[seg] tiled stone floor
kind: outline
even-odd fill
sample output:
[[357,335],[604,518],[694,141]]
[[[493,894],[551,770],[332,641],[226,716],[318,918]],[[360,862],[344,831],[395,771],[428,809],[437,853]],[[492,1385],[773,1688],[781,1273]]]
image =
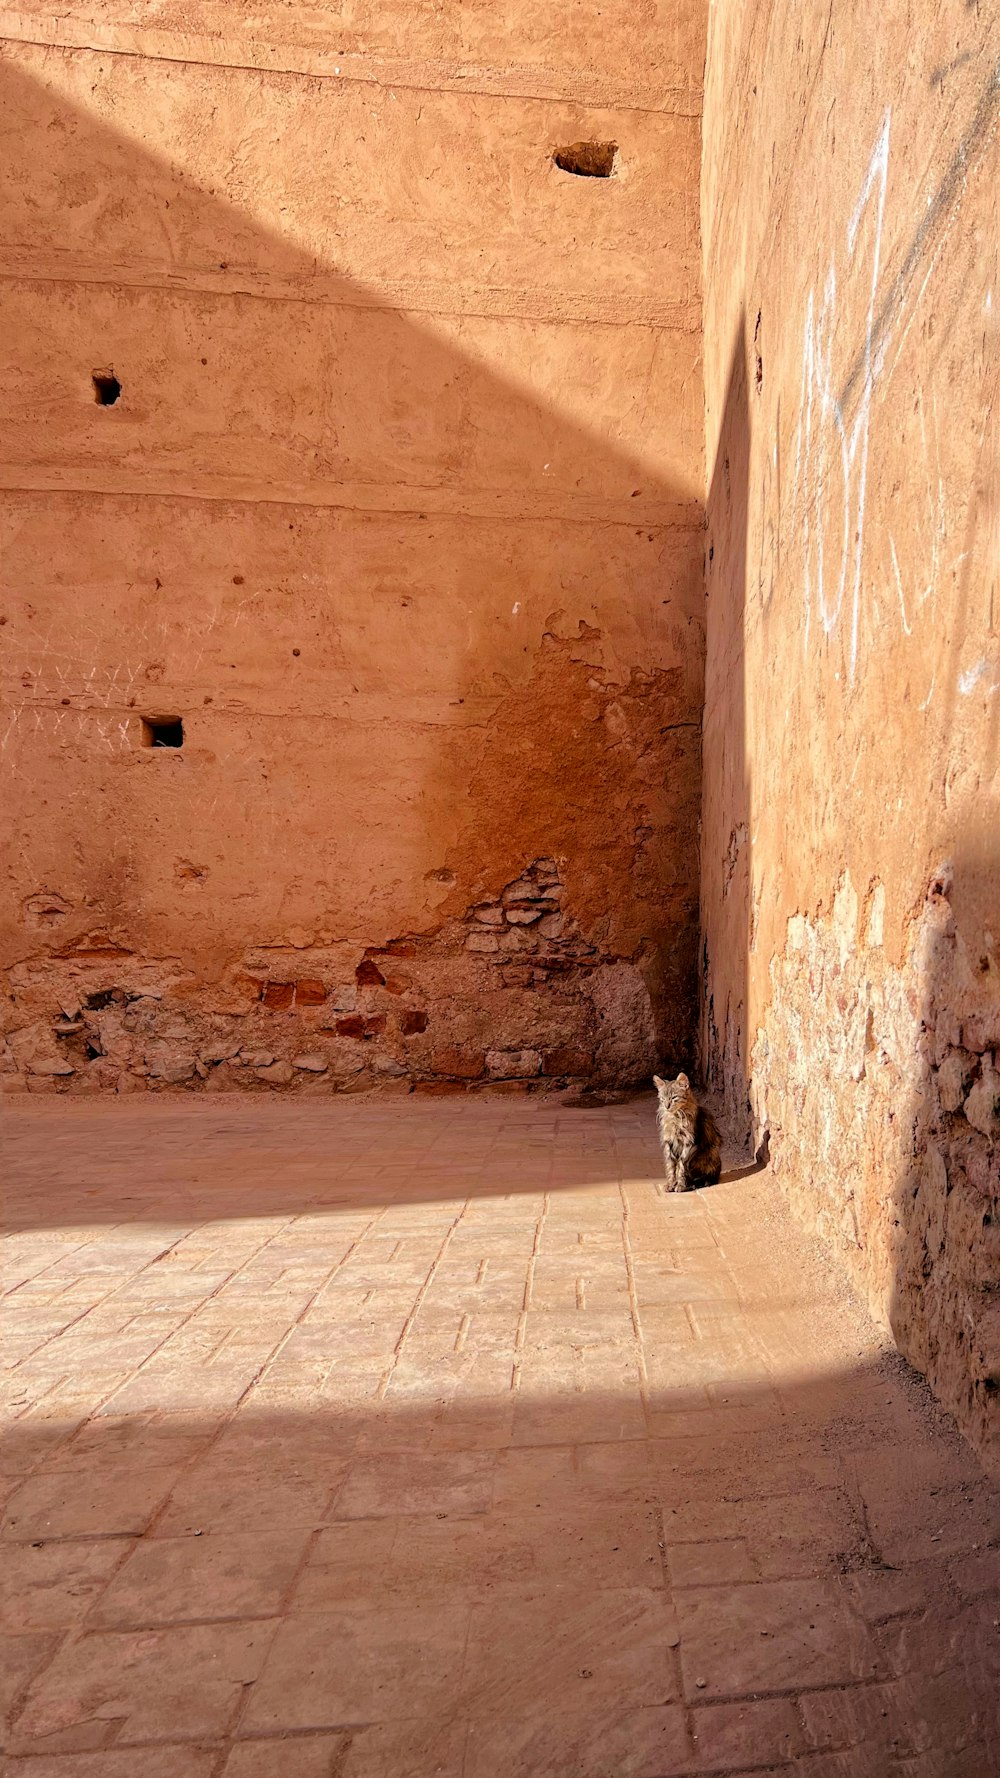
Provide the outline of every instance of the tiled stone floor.
[[757,1772],[812,1778],[971,1778],[1000,1772],[998,1499],[963,1446],[789,1222],[770,1178],[758,1172],[676,1199],[659,1191],[651,1104],[582,1111],[519,1099],[222,1105],[163,1098],[151,1104],[19,1106],[6,1116],[10,1290],[4,1325],[9,1413],[5,1466],[10,1778],[652,1778]]

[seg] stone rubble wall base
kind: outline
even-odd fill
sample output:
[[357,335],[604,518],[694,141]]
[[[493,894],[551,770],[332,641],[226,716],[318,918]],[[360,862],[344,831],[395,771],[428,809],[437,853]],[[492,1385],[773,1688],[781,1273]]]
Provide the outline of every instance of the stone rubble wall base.
[[[767,1135],[771,1163],[800,1221],[836,1248],[874,1311],[989,1463],[1000,1468],[1000,1002],[994,978],[967,949],[953,915],[946,872],[935,878],[911,927],[908,953],[901,968],[888,961],[882,947],[882,891],[876,884],[863,910],[849,876],[844,873],[827,916],[790,919],[784,951],[770,963],[771,999],[752,1045],[749,1092],[754,1147]],[[726,1068],[734,1098],[741,1091]]]
[[200,983],[171,960],[146,960],[99,934],[71,955],[43,957],[12,971],[0,1059],[0,1084],[9,1091],[81,1093],[155,1091],[358,1091],[379,1085],[450,1084],[456,1090],[502,1085],[539,1088],[565,1082],[626,1086],[646,1080],[661,1062],[649,989],[636,963],[600,955],[561,906],[563,891],[554,860],[537,860],[493,902],[479,903],[432,938],[413,937],[363,949],[350,944],[271,948],[248,954],[214,987]]

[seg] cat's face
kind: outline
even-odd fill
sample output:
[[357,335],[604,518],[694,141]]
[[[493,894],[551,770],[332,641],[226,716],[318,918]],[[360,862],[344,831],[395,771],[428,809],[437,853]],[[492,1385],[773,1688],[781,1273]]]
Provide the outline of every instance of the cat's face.
[[684,1073],[680,1073],[674,1082],[668,1081],[654,1075],[654,1084],[661,1104],[669,1106],[681,1100],[690,1090],[689,1078]]

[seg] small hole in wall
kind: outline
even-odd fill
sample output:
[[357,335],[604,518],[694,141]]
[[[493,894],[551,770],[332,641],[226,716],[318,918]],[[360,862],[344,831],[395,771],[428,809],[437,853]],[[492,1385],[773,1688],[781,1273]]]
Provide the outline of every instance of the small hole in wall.
[[147,747],[179,748],[183,746],[184,738],[182,718],[174,716],[159,716],[155,717],[142,718],[142,744]]
[[605,179],[610,178],[614,172],[617,153],[617,144],[613,142],[577,142],[554,151],[553,160],[557,168],[575,176]]
[[122,385],[112,370],[95,371],[92,374],[92,381],[95,393],[95,400],[97,404],[104,406],[114,405],[118,400],[122,392]]

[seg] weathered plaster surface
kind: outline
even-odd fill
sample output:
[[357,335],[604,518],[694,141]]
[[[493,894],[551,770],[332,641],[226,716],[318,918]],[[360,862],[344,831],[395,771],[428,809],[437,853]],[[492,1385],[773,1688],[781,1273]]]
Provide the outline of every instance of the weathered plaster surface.
[[[5,802],[11,839],[3,927],[7,1083],[38,1091],[366,1086],[379,1079],[636,1078],[689,1051],[694,1011],[704,590],[698,213],[701,8],[647,7],[643,42],[598,76],[582,10],[557,28],[528,8],[521,19],[353,8],[336,22],[309,6],[102,4],[0,14],[5,163],[2,483]],[[541,864],[558,884],[558,909],[501,925],[496,950],[469,948],[480,909]],[[583,138],[619,143],[612,180],[575,179],[553,167],[554,148]],[[182,716],[182,750],[143,747],[143,717]],[[123,394],[110,408],[95,403],[92,371],[113,370]]]
[[703,864],[703,1048],[708,1074],[749,1136],[769,1130],[771,1155],[801,1216],[833,1237],[901,1345],[972,1435],[996,1454],[1000,1429],[1000,1209],[1000,608],[997,601],[997,352],[1000,45],[995,9],[884,7],[877,22],[837,0],[820,14],[786,6],[713,8],[708,47],[703,194],[709,553]]

